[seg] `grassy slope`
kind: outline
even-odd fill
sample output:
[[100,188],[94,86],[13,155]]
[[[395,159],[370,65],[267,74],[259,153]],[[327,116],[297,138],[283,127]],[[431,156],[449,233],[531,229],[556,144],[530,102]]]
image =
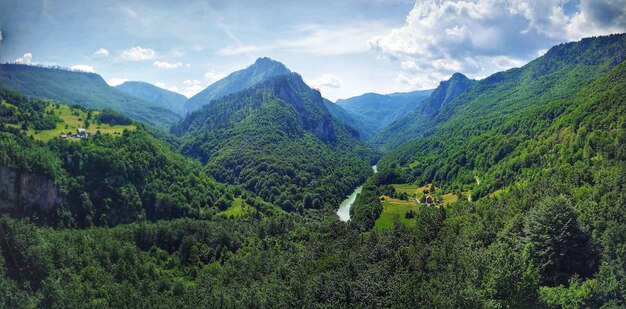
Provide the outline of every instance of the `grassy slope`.
[[0,64],[0,86],[16,91],[29,96],[59,100],[65,103],[74,103],[88,108],[101,110],[107,108],[112,109],[127,115],[135,120],[143,122],[161,129],[167,129],[181,118],[173,112],[154,104],[129,95],[110,87],[99,75],[92,73],[77,72],[60,69],[12,64]]
[[[25,132],[28,136],[32,136],[38,140],[47,141],[53,138],[57,137],[61,134],[65,134],[69,132],[75,135],[77,128],[85,128],[85,121],[87,118],[88,113],[86,111],[61,104],[53,104],[46,106],[46,113],[51,111],[60,119],[55,129],[47,130],[34,130],[31,126]],[[112,126],[109,124],[96,122],[99,111],[92,112],[91,125],[87,128],[86,132],[94,132],[99,131],[103,134],[107,134],[120,135],[124,130],[133,131],[136,129],[136,125],[116,125]],[[21,129],[22,123],[12,124],[10,126]],[[3,101],[3,104],[9,105],[9,104]]]

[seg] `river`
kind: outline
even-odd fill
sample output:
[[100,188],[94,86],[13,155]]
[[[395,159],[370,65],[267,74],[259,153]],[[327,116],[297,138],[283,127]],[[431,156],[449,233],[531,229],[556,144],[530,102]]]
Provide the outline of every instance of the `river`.
[[[340,220],[346,222],[350,220],[350,209],[355,201],[357,196],[362,190],[362,186],[358,186],[345,200],[343,200],[338,209],[337,214],[339,216]],[[373,168],[374,173],[378,173],[377,166],[375,165],[371,167]]]

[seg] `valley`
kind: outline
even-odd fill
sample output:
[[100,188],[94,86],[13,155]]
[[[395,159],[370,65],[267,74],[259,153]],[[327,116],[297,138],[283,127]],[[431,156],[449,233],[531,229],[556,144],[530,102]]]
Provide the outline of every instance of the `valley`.
[[[626,34],[611,34],[556,45],[526,64],[474,79],[459,73],[451,73],[433,89],[386,94],[370,93],[333,101],[324,97],[324,89],[278,61],[264,56],[228,75],[223,74],[190,97],[145,82],[129,81],[110,87],[99,74],[59,68],[12,63],[0,64],[0,305],[8,308],[56,307],[365,308],[619,308],[626,305],[626,139]],[[182,63],[166,65],[154,59],[155,69],[190,68]]]

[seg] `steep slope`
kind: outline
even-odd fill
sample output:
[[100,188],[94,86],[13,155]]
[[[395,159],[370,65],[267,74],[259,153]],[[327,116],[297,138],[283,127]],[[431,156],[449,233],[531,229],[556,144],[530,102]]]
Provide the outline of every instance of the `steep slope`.
[[361,121],[355,118],[340,106],[324,98],[324,103],[326,107],[333,116],[346,125],[358,132],[361,139],[366,140],[374,134],[374,130]]
[[233,73],[222,79],[212,84],[202,91],[189,99],[186,103],[186,111],[193,111],[198,109],[216,99],[251,87],[272,77],[292,73],[286,66],[279,62],[268,58],[258,58],[256,62],[247,68]]
[[218,181],[241,185],[258,194],[264,199],[288,210],[307,208],[336,208],[342,198],[372,172],[369,165],[375,158],[375,151],[357,139],[357,134],[333,118],[326,108],[319,92],[308,87],[298,74],[292,74],[275,77],[254,87],[217,100],[190,115],[171,131],[185,140],[180,152],[197,158],[206,163],[209,171]]
[[181,118],[178,115],[153,103],[145,101],[121,92],[110,86],[99,75],[92,73],[78,72],[61,69],[13,64],[0,64],[0,86],[14,90],[26,95],[62,101],[67,104],[75,104],[94,109],[104,109],[109,108],[125,114],[134,119],[162,129],[166,129]]
[[399,119],[412,112],[421,105],[424,100],[429,96],[432,90],[424,90],[405,93],[396,93],[384,95],[373,93],[369,93],[346,99],[337,100],[336,104],[344,109],[353,118],[365,125],[368,132],[377,133],[395,120]]
[[[521,68],[495,74],[477,83],[454,100],[429,122],[425,138],[408,144],[385,156],[379,164],[384,168],[391,168],[395,165],[410,166],[401,172],[407,180],[416,180],[420,182],[434,182],[454,188],[472,189],[472,197],[478,198],[514,182],[520,175],[550,163],[557,163],[547,158],[555,160],[572,155],[577,158],[585,154],[583,142],[588,138],[589,129],[576,120],[557,129],[553,124],[567,118],[585,103],[589,108],[601,103],[607,108],[602,114],[609,128],[621,128],[623,98],[607,98],[599,102],[579,99],[587,95],[588,87],[599,87],[602,82],[620,88],[620,79],[609,83],[609,79],[622,76],[623,64],[619,66],[626,58],[626,34],[586,39],[553,47],[544,55]],[[618,65],[613,77],[603,77],[601,82],[597,80]],[[592,121],[582,121],[593,127]],[[606,131],[612,135],[619,132]],[[606,90],[599,94],[611,93]],[[561,144],[570,139],[567,145]]]
[[163,108],[165,108],[179,115],[184,116],[185,112],[185,102],[188,100],[185,96],[153,85],[145,82],[135,81],[127,81],[115,87],[116,89],[145,101],[154,103]]
[[413,140],[420,138],[425,130],[430,119],[450,103],[454,99],[475,83],[475,80],[471,80],[459,73],[454,73],[451,78],[446,81],[441,82],[440,84],[427,99],[423,101],[422,105],[409,114],[399,119],[392,123],[375,136],[371,138],[369,142],[384,151],[390,151],[407,142]]
[[208,218],[229,206],[233,201],[233,195],[227,187],[217,183],[203,172],[198,162],[184,157],[163,141],[154,136],[142,126],[133,131],[127,130],[120,134],[97,134],[93,137],[69,140],[55,138],[45,143],[31,138],[17,128],[24,122],[27,126],[34,125],[36,130],[45,129],[46,123],[56,121],[48,112],[50,105],[59,106],[46,100],[30,99],[12,91],[0,89],[0,213],[9,213],[18,217],[30,217],[40,224],[69,227],[73,226],[86,227],[93,225],[103,226],[149,220],[166,219],[181,217]]

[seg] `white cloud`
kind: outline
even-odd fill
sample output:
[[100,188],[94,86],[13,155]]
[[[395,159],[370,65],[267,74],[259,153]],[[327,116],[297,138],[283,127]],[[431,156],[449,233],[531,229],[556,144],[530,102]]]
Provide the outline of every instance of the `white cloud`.
[[161,61],[157,60],[153,62],[153,64],[154,66],[161,69],[173,69],[185,66],[187,67],[191,66],[188,64],[184,65],[182,62],[170,63],[166,61]]
[[100,48],[93,54],[96,58],[97,57],[105,58],[109,56],[109,52],[108,50],[104,48]]
[[156,82],[154,85],[160,88],[165,89],[170,91],[179,93],[179,91],[178,87],[174,86],[169,86],[166,84],[162,82]]
[[324,74],[320,76],[311,81],[306,82],[313,88],[319,89],[322,88],[339,88],[343,85],[343,81],[339,78],[333,75],[329,74]]
[[204,76],[207,79],[208,83],[208,84],[212,84],[217,81],[225,77],[227,75],[213,70],[210,71],[205,73]]
[[108,80],[107,79],[107,83],[111,86],[116,86],[121,84],[129,80],[125,79],[119,78],[112,78]]
[[398,62],[401,70],[396,81],[409,85],[413,88],[431,88],[455,72],[461,72],[473,77],[485,76],[501,70],[520,66],[534,58],[545,49],[561,42],[579,39],[583,37],[624,31],[626,27],[626,0],[582,0],[575,8],[575,12],[566,12],[567,0],[471,0],[463,1],[441,0],[418,0],[407,17],[404,25],[394,29],[383,35],[373,37],[369,42],[370,47],[379,52],[382,58]]
[[69,68],[74,71],[75,71],[91,73],[95,73],[95,69],[91,66],[82,64],[77,64],[79,65],[74,65]]
[[206,84],[198,80],[185,80],[181,83],[185,86],[184,89],[180,92],[188,98],[193,96],[206,88],[207,86]]
[[368,41],[373,35],[382,34],[386,32],[388,28],[381,24],[373,22],[372,23],[360,24],[337,27],[331,27],[315,25],[306,26],[292,31],[294,37],[292,38],[274,41],[266,44],[227,46],[217,52],[221,55],[233,55],[259,53],[275,50],[282,50],[292,52],[313,54],[320,55],[343,55],[364,52],[368,50]]
[[150,60],[154,58],[156,54],[157,53],[153,50],[149,48],[143,48],[139,46],[122,51],[121,55],[122,59],[127,60],[135,61]]
[[33,64],[32,61],[32,57],[33,59],[32,53],[28,52],[22,56],[16,59],[15,58],[15,63],[20,64],[24,64],[29,65]]

